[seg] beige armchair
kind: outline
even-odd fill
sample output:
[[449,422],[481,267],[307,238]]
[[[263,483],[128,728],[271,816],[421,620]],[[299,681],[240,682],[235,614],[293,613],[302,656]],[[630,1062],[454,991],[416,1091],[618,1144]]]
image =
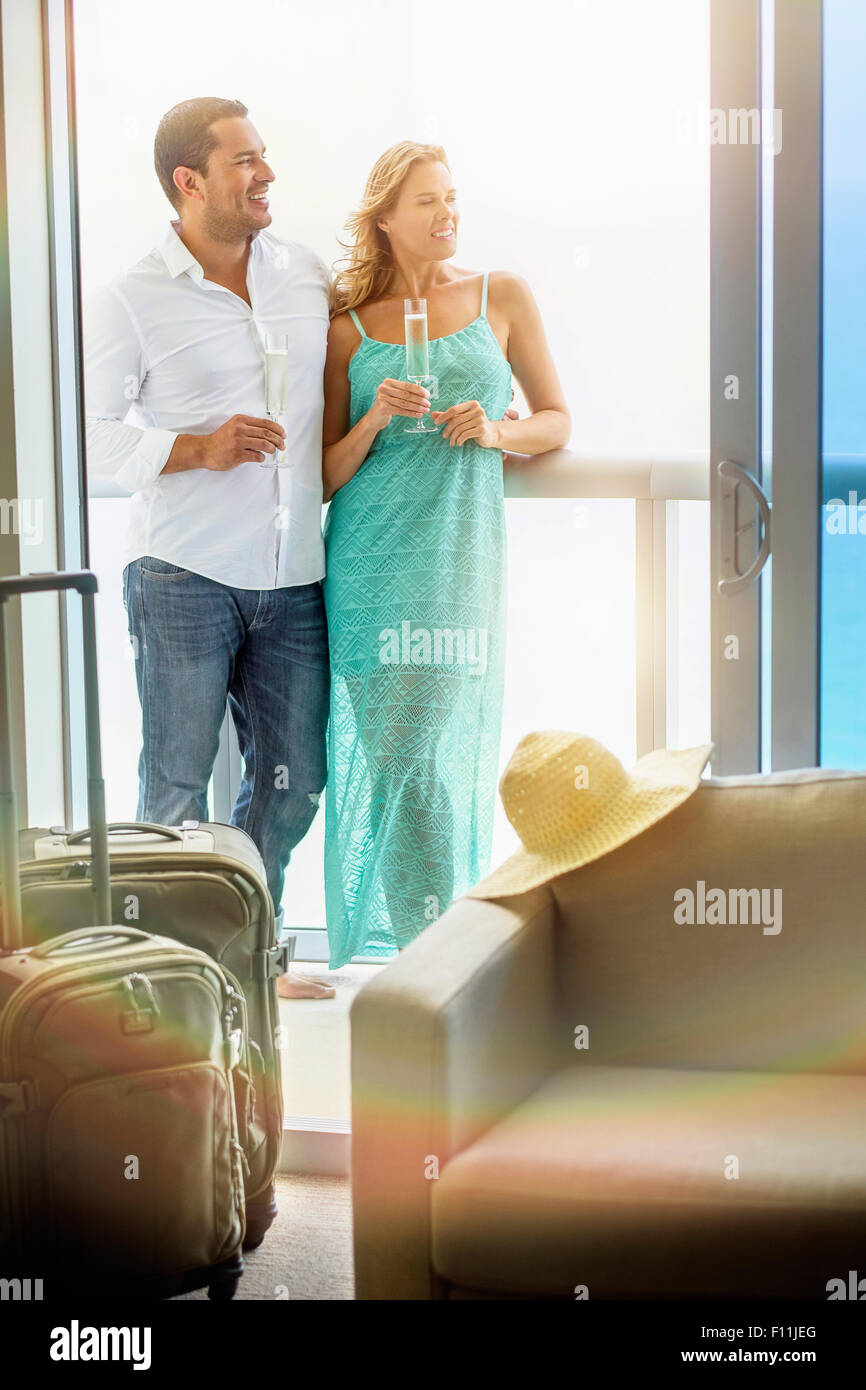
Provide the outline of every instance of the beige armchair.
[[353,1180],[357,1297],[364,1299],[495,1298],[826,1298],[828,1281],[866,1270],[866,775],[811,770],[765,777],[710,779],[669,816],[609,855],[519,896],[492,901],[462,899],[359,993],[352,1010]]

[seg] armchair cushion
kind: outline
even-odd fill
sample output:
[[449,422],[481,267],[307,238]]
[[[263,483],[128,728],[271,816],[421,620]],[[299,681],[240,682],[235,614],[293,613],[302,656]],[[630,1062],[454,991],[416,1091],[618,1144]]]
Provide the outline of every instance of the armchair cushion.
[[574,1299],[576,1286],[587,1285],[589,1298],[669,1297],[826,1298],[827,1281],[862,1265],[866,1234],[866,1077],[611,1067],[579,1062],[559,1070],[496,1125],[450,1160],[432,1192],[432,1262],[437,1272],[457,1286]]

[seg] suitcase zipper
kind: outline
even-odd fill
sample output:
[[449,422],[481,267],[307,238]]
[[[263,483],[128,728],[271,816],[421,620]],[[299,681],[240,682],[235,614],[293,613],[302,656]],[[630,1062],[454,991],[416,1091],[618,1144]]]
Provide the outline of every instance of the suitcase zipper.
[[[241,1034],[243,1041],[243,1068],[249,1082],[249,1088],[247,1102],[247,1112],[244,1118],[245,1133],[249,1134],[255,1111],[255,1100],[256,1094],[250,1057],[248,1015],[246,1000],[237,977],[227,967],[221,966],[229,983],[229,1003],[231,1024],[233,1024],[235,1011],[240,1012],[241,1022]],[[245,1158],[246,1171],[249,1176],[249,1166]]]
[[[49,888],[56,885],[89,880],[91,876],[91,861],[56,861],[38,861],[23,869],[21,875],[22,894],[32,886]],[[158,874],[159,882],[163,884],[186,880],[200,881],[204,879],[218,885],[221,890],[228,890],[235,896],[243,923],[242,931],[248,931],[252,921],[246,896],[228,878],[214,873],[186,871],[187,860],[184,860],[184,869],[161,869]],[[125,857],[122,866],[122,872],[113,872],[111,880],[112,889],[122,891],[126,885],[138,885],[142,877],[148,879],[155,877],[153,861],[145,861],[140,867],[140,873],[136,875],[136,865]]]
[[[152,1009],[145,1010],[138,1007],[137,980],[145,978],[150,989],[150,979],[139,972],[131,972],[126,975],[119,975],[114,982],[118,988],[125,987],[131,1007],[121,1012],[121,1032],[128,1033],[151,1031],[152,1023],[146,1025],[141,1022],[142,1015],[148,1012],[154,1017],[160,1010],[154,998]],[[70,1000],[78,1000],[110,992],[112,982],[110,977],[108,981],[93,981],[76,989],[68,988],[58,992],[57,998],[47,1006],[35,1029],[34,1038],[50,1026],[57,1011],[65,1007]],[[207,982],[203,975],[190,970],[175,969],[170,972],[151,970],[151,975],[155,981],[167,979],[172,982],[185,981],[203,986],[213,999],[223,1032],[224,1050],[227,1058],[230,1046],[229,1014],[221,1006],[221,1001],[212,985]]]
[[[237,875],[258,894],[260,887],[246,867],[237,861],[226,861],[224,866],[215,865],[213,855],[184,853],[180,864],[177,855],[166,855],[158,858],[118,852],[111,855],[112,885],[122,882],[128,875],[140,871],[148,876],[158,871],[161,879],[204,875],[219,882],[223,886],[230,883],[230,876]],[[70,870],[66,877],[89,877],[91,860],[72,860],[59,856],[55,859],[30,860],[21,865],[22,892],[28,879],[50,882],[52,866],[59,880],[63,867]],[[260,948],[265,949],[274,933],[274,913],[269,894],[259,894],[264,909],[259,918],[260,925],[266,929],[261,934]],[[248,926],[250,918],[246,897],[236,889],[245,906]],[[220,867],[222,872],[214,873],[215,867]],[[115,865],[120,872],[114,873]]]
[[[8,1045],[14,1023],[22,1009],[43,992],[50,993],[82,973],[93,977],[96,963],[92,957],[62,969],[46,972],[25,983],[10,997],[0,1019],[0,1068],[11,1073],[18,1058]],[[180,954],[161,952],[143,958],[151,968],[166,964],[177,966],[194,964],[207,966],[211,975],[222,968],[203,953],[183,952],[183,947],[178,947]],[[109,977],[117,972],[122,960],[115,956],[104,961],[104,974]],[[225,1018],[225,1002],[220,991],[211,984],[208,985],[217,1000],[220,1017]],[[128,948],[133,960],[141,961],[143,953],[139,944]],[[95,980],[102,979],[101,970]],[[129,971],[130,975],[142,972]]]

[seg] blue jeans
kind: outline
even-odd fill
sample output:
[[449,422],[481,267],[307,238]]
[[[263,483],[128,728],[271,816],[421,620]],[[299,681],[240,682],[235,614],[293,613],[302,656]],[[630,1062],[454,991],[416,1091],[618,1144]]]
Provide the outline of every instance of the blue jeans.
[[139,762],[138,819],[175,826],[185,819],[208,820],[207,792],[227,703],[232,711],[245,771],[230,821],[250,834],[263,857],[275,911],[279,911],[285,872],[291,851],[311,826],[326,779],[326,736],[330,680],[326,621],[321,583],[269,590],[232,588],[150,556],[131,562],[124,570],[124,595],[142,713],[142,746]]

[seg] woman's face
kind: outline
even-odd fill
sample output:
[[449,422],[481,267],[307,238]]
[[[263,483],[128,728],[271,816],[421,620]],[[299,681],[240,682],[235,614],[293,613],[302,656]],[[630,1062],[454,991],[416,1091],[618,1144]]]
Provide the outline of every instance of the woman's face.
[[443,163],[433,160],[417,161],[409,171],[395,207],[376,224],[388,234],[393,254],[398,256],[402,254],[417,260],[444,260],[454,255],[456,248],[456,235],[459,217],[451,173]]

